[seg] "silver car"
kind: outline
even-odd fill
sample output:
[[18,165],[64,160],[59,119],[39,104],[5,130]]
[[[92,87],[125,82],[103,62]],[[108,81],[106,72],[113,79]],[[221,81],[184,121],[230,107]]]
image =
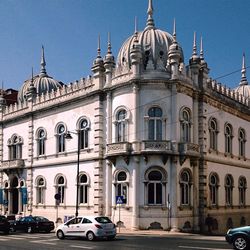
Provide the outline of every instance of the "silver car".
[[91,241],[97,238],[106,238],[110,240],[115,238],[116,236],[116,227],[114,223],[107,217],[101,216],[79,216],[69,220],[65,223],[60,225],[56,228],[56,235],[59,239],[63,239],[68,236],[82,237],[86,237],[87,239]]

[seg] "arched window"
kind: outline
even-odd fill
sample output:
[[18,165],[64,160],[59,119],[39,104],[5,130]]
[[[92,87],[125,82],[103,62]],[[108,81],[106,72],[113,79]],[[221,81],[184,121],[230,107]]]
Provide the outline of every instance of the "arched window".
[[38,132],[37,136],[39,137],[37,139],[38,143],[38,156],[45,155],[45,144],[46,134],[44,129],[40,129]]
[[214,150],[217,150],[217,135],[218,133],[217,122],[215,118],[213,118],[210,120],[209,127],[210,143],[210,148]]
[[239,143],[239,156],[241,157],[245,157],[245,145],[246,141],[245,130],[243,129],[239,129],[238,137]]
[[128,174],[124,171],[119,171],[116,175],[115,179],[116,195],[117,196],[122,196],[123,198],[123,204],[128,204]]
[[217,175],[218,174],[212,173],[209,178],[210,197],[210,204],[211,206],[215,206],[218,205],[218,191],[219,183],[219,179]]
[[158,107],[153,107],[149,109],[148,114],[149,118],[148,125],[148,139],[151,140],[162,140],[162,109]]
[[227,175],[225,179],[225,197],[226,205],[228,206],[232,206],[233,204],[233,177],[231,175]]
[[61,124],[61,125],[58,126],[57,131],[57,152],[60,153],[65,151],[65,135],[66,129],[65,131],[65,126]]
[[240,206],[244,206],[246,203],[246,191],[247,185],[246,178],[242,176],[239,179],[238,187],[239,189],[239,204]]
[[183,170],[180,175],[180,189],[181,205],[192,205],[190,204],[191,198],[191,176],[188,170]]
[[127,128],[126,129],[127,124],[126,120],[127,112],[125,109],[122,109],[118,111],[116,118],[116,132],[117,142],[123,142],[127,140],[126,136]]
[[191,140],[191,113],[189,109],[187,108],[183,108],[181,112],[180,124],[181,132],[181,141],[184,142],[190,142]]
[[87,175],[85,174],[80,174],[79,179],[79,199],[78,199],[80,204],[86,204],[88,203],[89,187],[89,179]]
[[61,204],[63,204],[65,201],[65,191],[66,181],[64,177],[62,176],[58,176],[56,180],[56,186],[55,184],[56,189],[56,193],[59,194],[60,199],[59,199],[58,203]]
[[23,141],[22,137],[19,136],[15,134],[8,140],[9,154],[9,159],[12,160],[21,159],[22,157],[22,149]]
[[152,168],[147,171],[146,176],[145,184],[146,186],[146,204],[149,205],[161,205],[166,204],[166,188],[167,176],[166,172],[162,169],[158,168]]
[[226,124],[225,127],[225,153],[232,154],[232,145],[233,133],[232,126],[230,124]]
[[89,147],[89,131],[90,127],[89,122],[87,119],[82,119],[79,125],[80,125],[80,149],[84,149]]
[[36,198],[37,196],[36,203],[39,204],[45,204],[45,190],[46,186],[44,177],[39,177],[36,181]]

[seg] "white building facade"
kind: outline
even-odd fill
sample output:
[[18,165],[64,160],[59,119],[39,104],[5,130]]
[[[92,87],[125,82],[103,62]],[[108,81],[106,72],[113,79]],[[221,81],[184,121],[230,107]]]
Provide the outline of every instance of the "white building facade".
[[[185,66],[183,52],[177,40],[175,27],[172,35],[156,28],[154,22],[152,0],[149,1],[147,22],[144,31],[137,31],[124,42],[115,61],[109,40],[106,56],[102,57],[99,43],[96,58],[92,66],[93,75],[67,85],[54,79],[47,74],[43,48],[40,73],[25,82],[18,93],[17,102],[9,105],[6,103],[7,93],[2,92],[0,102],[0,160],[1,212],[7,214],[15,214],[20,213],[46,216],[54,221],[75,215],[77,199],[80,214],[96,214],[108,216],[115,222],[126,228],[139,229],[157,228],[188,231],[206,231],[205,220],[209,213],[213,220],[212,228],[215,233],[225,232],[229,227],[250,224],[250,192],[249,188],[250,172],[250,89],[246,77],[245,57],[243,57],[242,76],[239,85],[233,90],[221,85],[209,77],[209,70],[203,55],[203,48],[197,53],[195,36],[192,56]],[[118,196],[123,198],[123,205],[115,204]],[[65,136],[69,132],[73,140],[67,140]],[[79,174],[77,179],[77,167],[79,167]]]

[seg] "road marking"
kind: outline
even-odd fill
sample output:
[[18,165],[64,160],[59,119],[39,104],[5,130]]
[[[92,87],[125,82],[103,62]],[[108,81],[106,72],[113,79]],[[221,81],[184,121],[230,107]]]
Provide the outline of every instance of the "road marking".
[[96,249],[93,247],[84,246],[76,245],[70,245],[70,247],[75,248],[88,249]]
[[39,243],[51,245],[56,245],[56,243],[51,242],[54,241],[58,241],[58,239],[43,239],[45,240],[41,240],[29,241],[32,243]]
[[229,250],[224,248],[223,249],[219,248],[209,248],[201,247],[187,246],[177,246],[180,248],[192,249],[207,250]]
[[0,238],[0,241],[8,241],[9,239],[4,238]]

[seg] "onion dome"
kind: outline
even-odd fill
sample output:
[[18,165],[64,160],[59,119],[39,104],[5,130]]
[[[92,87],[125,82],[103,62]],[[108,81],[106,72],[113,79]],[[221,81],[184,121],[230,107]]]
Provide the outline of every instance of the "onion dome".
[[241,72],[242,73],[241,80],[238,87],[235,88],[235,92],[238,93],[243,96],[247,98],[250,98],[250,85],[249,85],[246,77],[246,73],[245,58],[245,54],[243,53],[242,69]]
[[[118,54],[117,61],[117,66],[122,72],[131,70],[132,62],[130,54],[133,49],[134,44],[138,44],[141,48],[143,66],[144,70],[166,70],[168,63],[168,52],[170,47],[174,42],[174,37],[169,33],[156,28],[154,23],[153,16],[153,11],[152,0],[149,0],[149,3],[147,12],[148,16],[146,26],[144,30],[140,32],[137,32],[133,35],[128,38],[123,44]],[[181,59],[183,62],[183,54],[181,49]]]
[[56,90],[61,88],[63,84],[63,83],[56,80],[51,77],[47,74],[45,66],[46,66],[45,58],[44,53],[44,47],[42,47],[41,65],[40,74],[37,75],[32,78],[34,79],[29,79],[24,82],[18,94],[18,101],[20,102],[24,102],[27,98],[27,92],[29,92],[31,87],[36,89],[36,94],[40,96],[40,95],[44,94],[49,93]]

